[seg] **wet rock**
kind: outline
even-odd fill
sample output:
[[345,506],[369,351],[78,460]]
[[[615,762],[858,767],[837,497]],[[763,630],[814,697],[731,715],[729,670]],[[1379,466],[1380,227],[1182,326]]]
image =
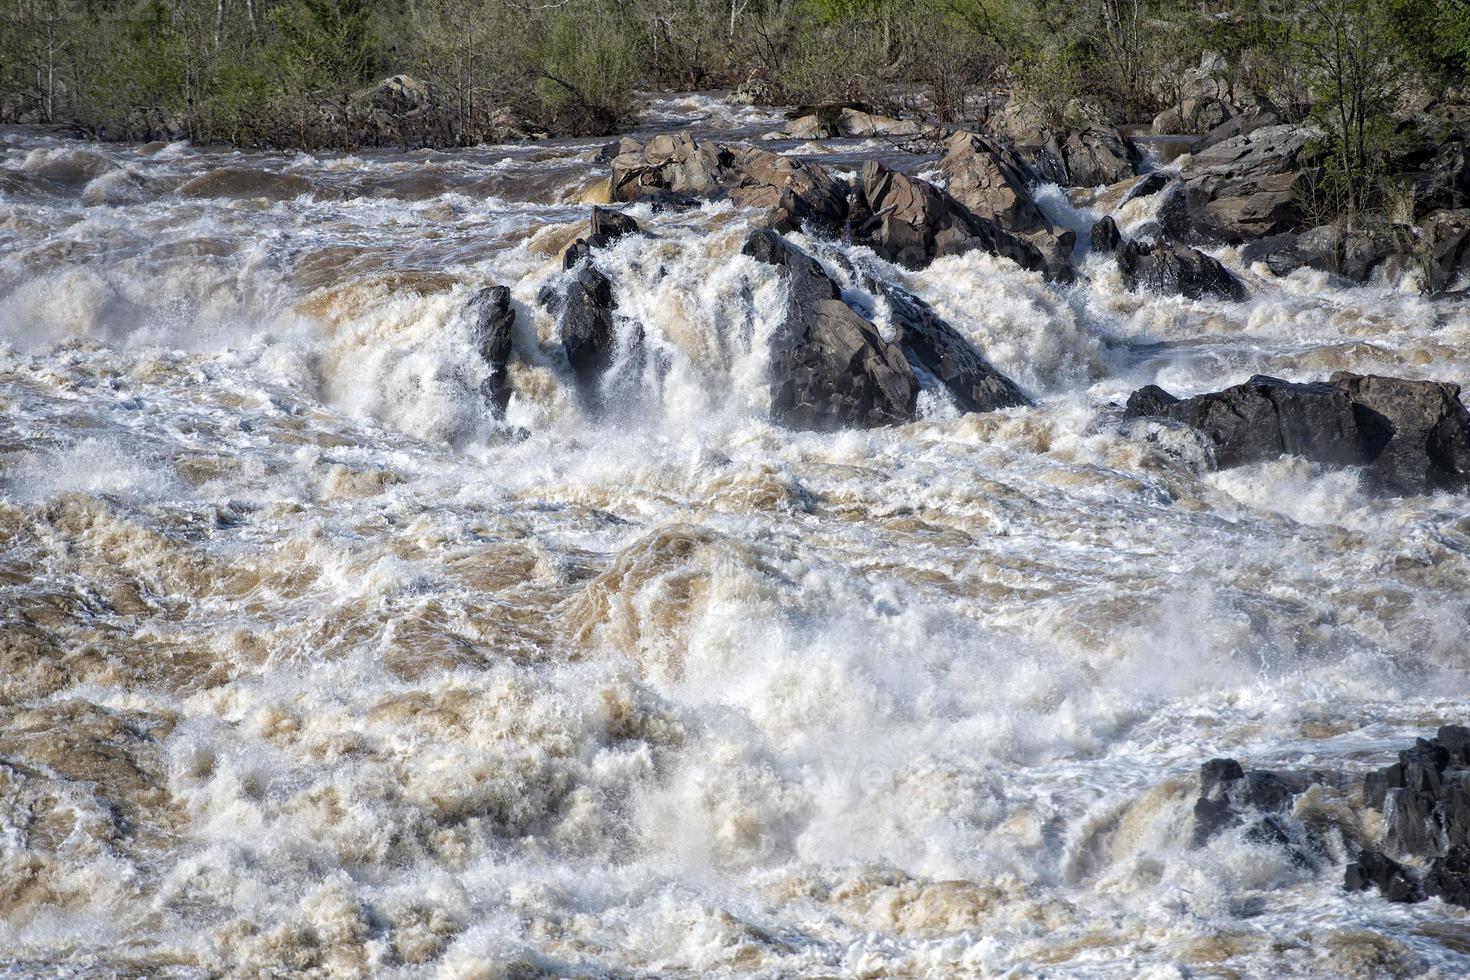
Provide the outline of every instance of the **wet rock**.
[[971,213],[1031,242],[1040,250],[1058,279],[1063,268],[1069,271],[1076,235],[1071,229],[1051,224],[1028,190],[1029,177],[1026,164],[1015,152],[996,139],[968,132],[957,132],[947,141],[940,168],[946,177],[947,191]]
[[625,138],[612,162],[612,199],[627,202],[646,199],[711,199],[727,197],[740,206],[767,210],[769,225],[783,232],[807,225],[829,232],[841,228],[847,216],[847,187],[831,177],[821,166],[753,147],[701,142],[686,134],[660,134],[643,143]]
[[1410,903],[1422,900],[1423,895],[1418,882],[1410,870],[1378,851],[1365,849],[1360,851],[1356,861],[1348,864],[1345,869],[1344,886],[1348,891],[1364,891],[1374,887],[1390,901],[1398,903]]
[[841,113],[839,129],[843,136],[854,138],[879,137],[905,137],[916,136],[923,132],[923,128],[918,122],[873,113],[862,109],[846,108]]
[[1174,179],[1171,175],[1157,170],[1141,176],[1128,190],[1119,203],[1120,207],[1132,201],[1157,194],[1164,190]]
[[1324,383],[1297,384],[1257,375],[1245,383],[1217,392],[1180,400],[1153,384],[1132,393],[1125,409],[1125,419],[1145,417],[1164,418],[1191,426],[1204,434],[1213,448],[1217,465],[1224,468],[1274,459],[1285,453],[1334,465],[1352,465],[1367,462],[1352,400],[1344,389]]
[[1470,283],[1470,209],[1436,212],[1423,221],[1421,230],[1423,257],[1426,280],[1425,286],[1433,293],[1462,287]]
[[1241,251],[1242,260],[1248,264],[1263,262],[1277,275],[1286,275],[1298,268],[1307,267],[1331,273],[1353,283],[1366,283],[1381,271],[1392,282],[1419,265],[1419,243],[1414,230],[1408,225],[1380,221],[1349,229],[1335,226],[1319,226],[1298,234],[1287,232],[1249,243]]
[[1150,243],[1134,240],[1117,251],[1117,263],[1129,291],[1143,290],[1184,296],[1192,299],[1215,298],[1239,301],[1245,299],[1247,294],[1244,285],[1218,261],[1194,248],[1174,243]]
[[879,137],[906,137],[918,135],[924,129],[918,123],[872,112],[870,107],[862,103],[829,103],[815,106],[799,106],[788,115],[788,121],[780,134],[786,138],[811,140],[841,137],[856,138]]
[[1136,148],[1113,127],[1094,106],[1075,100],[1066,107],[1058,120],[1050,120],[1044,108],[1024,98],[1016,98],[1009,103],[998,120],[999,131],[1011,140],[1017,152],[1040,178],[1067,186],[1094,186],[1114,183],[1134,175],[1139,157]]
[[1194,824],[1193,841],[1197,847],[1225,829],[1246,823],[1245,838],[1252,843],[1282,847],[1291,853],[1293,861],[1303,866],[1315,865],[1312,847],[1298,826],[1282,818],[1297,796],[1320,778],[1320,774],[1290,773],[1256,769],[1246,770],[1234,759],[1216,758],[1202,764],[1199,775],[1200,793],[1193,810]]
[[1181,220],[1169,229],[1177,238],[1191,235],[1234,243],[1299,229],[1303,217],[1298,196],[1308,173],[1318,167],[1312,144],[1321,134],[1308,126],[1280,125],[1269,126],[1220,142],[1181,160],[1182,201]]
[[778,421],[793,428],[823,431],[852,427],[872,427],[906,422],[913,419],[918,388],[906,357],[896,345],[886,342],[873,324],[861,317],[841,300],[840,290],[815,259],[790,246],[770,228],[753,233],[743,247],[744,254],[779,268],[789,291],[787,316],[774,341],[771,358],[772,414]]
[[1109,215],[1098,220],[1091,229],[1091,250],[1097,254],[1113,254],[1122,246],[1122,236],[1114,219]]
[[583,395],[594,395],[601,379],[616,358],[617,334],[611,281],[592,263],[588,243],[579,241],[565,254],[565,268],[573,274],[557,286],[548,286],[542,290],[539,299],[557,321],[564,351]]
[[1459,844],[1449,848],[1447,854],[1432,861],[1423,881],[1423,890],[1426,896],[1439,898],[1450,904],[1470,909],[1470,844]]
[[510,290],[504,286],[480,288],[467,305],[473,324],[473,335],[481,357],[491,371],[491,377],[483,384],[482,393],[502,416],[512,393],[507,369],[512,343],[512,332],[515,319]]
[[1195,145],[1195,152],[1236,137],[1245,136],[1267,127],[1280,125],[1284,122],[1281,110],[1267,99],[1260,97],[1253,97],[1240,107],[1239,111],[1207,131]]
[[593,247],[604,247],[626,236],[633,236],[641,234],[642,230],[635,219],[621,212],[612,209],[594,206],[592,210],[589,244]]
[[1372,461],[1371,475],[1382,491],[1399,495],[1413,495],[1442,490],[1459,493],[1470,489],[1470,413],[1460,399],[1461,387],[1453,383],[1409,380],[1341,372],[1331,376],[1330,383],[1348,394],[1355,406],[1358,426],[1365,440],[1365,453]]
[[1028,241],[970,213],[962,204],[933,184],[895,172],[872,160],[865,164],[852,207],[852,237],[855,242],[868,245],[885,258],[911,269],[924,268],[934,259],[978,249],[1014,260],[1024,268],[1066,274],[1071,270],[1051,270],[1038,249]]
[[1416,218],[1422,218],[1436,211],[1470,208],[1470,142],[1463,138],[1439,142],[1429,159],[1408,175],[1413,196]]
[[993,366],[976,348],[920,298],[897,287],[871,279],[866,285],[887,301],[893,322],[900,332],[896,340],[911,360],[938,379],[947,388],[962,412],[985,412],[1008,407],[1027,406],[1033,404],[1012,380]]
[[1234,115],[1233,109],[1223,99],[1202,95],[1183,99],[1180,105],[1166,109],[1153,117],[1151,129],[1154,134],[1164,135],[1205,134],[1226,122]]

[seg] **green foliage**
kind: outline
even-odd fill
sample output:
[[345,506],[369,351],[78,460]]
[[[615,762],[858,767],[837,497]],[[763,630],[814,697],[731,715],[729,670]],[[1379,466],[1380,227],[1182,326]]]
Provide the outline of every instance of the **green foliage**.
[[371,80],[378,67],[379,40],[373,30],[366,0],[297,0],[293,5],[276,8],[271,14],[271,21],[280,33],[280,39],[274,50],[274,60],[284,77],[306,87],[349,89]]
[[640,67],[635,42],[624,22],[602,3],[557,12],[549,24],[541,43],[536,46],[534,63],[538,66],[536,90],[542,102],[567,131],[590,134],[610,133],[625,110]]

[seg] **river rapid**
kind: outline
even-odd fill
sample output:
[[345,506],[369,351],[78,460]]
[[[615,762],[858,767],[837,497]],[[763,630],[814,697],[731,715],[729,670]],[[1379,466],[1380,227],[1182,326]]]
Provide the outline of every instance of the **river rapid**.
[[[1128,293],[1110,261],[1087,258],[1080,283],[1057,287],[1005,260],[974,252],[910,273],[841,242],[829,248],[922,296],[1037,400],[1037,407],[961,416],[937,389],[922,393],[917,423],[833,434],[790,432],[770,421],[766,346],[786,303],[776,271],[739,253],[753,216],[720,202],[682,213],[631,207],[652,238],[625,238],[596,256],[649,350],[617,411],[591,419],[576,398],[552,321],[536,302],[608,175],[595,141],[441,152],[303,155],[75,142],[32,130],[0,130],[0,976],[680,976],[1455,977],[1470,974],[1470,914],[1435,901],[1408,907],[1341,890],[1345,846],[1315,869],[1233,830],[1191,847],[1195,773],[1206,758],[1361,775],[1437,725],[1470,717],[1470,509],[1464,497],[1372,498],[1354,473],[1289,459],[1217,473],[1183,434],[1122,428],[1120,403],[1150,381],[1180,393],[1219,389],[1257,373],[1308,381],[1341,370],[1470,383],[1470,300],[1421,298],[1413,282],[1346,288],[1309,269],[1278,279],[1215,249],[1251,290],[1242,304]],[[487,411],[466,301],[494,283],[510,286],[518,310],[507,419]],[[694,95],[655,102],[647,128],[751,139],[780,119]],[[849,173],[872,155],[922,174],[933,162],[852,140],[778,145]],[[1085,230],[1109,203],[1042,188],[1051,217]],[[1345,788],[1316,787],[1304,805],[1352,821]],[[884,322],[882,304],[835,261],[846,299]],[[1125,232],[1153,219],[1146,198],[1116,213]]]

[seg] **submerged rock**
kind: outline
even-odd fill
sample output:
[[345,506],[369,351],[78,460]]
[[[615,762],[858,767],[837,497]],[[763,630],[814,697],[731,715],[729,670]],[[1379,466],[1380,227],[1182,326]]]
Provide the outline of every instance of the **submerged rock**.
[[1248,296],[1244,285],[1218,261],[1196,249],[1175,243],[1147,243],[1134,240],[1117,250],[1117,263],[1129,291],[1146,290],[1168,294],[1181,295],[1191,299],[1214,298],[1242,301]]
[[1040,270],[1070,277],[1070,267],[1052,270],[1036,246],[991,222],[975,216],[952,196],[930,183],[898,173],[872,160],[864,166],[852,209],[852,235],[855,242],[869,246],[885,258],[911,269],[923,268],[936,258],[977,250],[1012,259],[1025,269]]
[[913,419],[918,388],[907,360],[899,347],[884,340],[875,326],[842,302],[840,290],[815,259],[787,244],[774,230],[764,229],[753,233],[743,246],[743,253],[779,268],[789,291],[787,315],[773,343],[771,358],[772,416],[792,428],[824,431],[852,427],[871,427],[901,423]]
[[1286,275],[1298,268],[1307,267],[1331,273],[1354,283],[1366,283],[1382,270],[1393,280],[1417,266],[1420,249],[1417,237],[1410,226],[1386,222],[1378,222],[1357,228],[1347,229],[1326,225],[1313,228],[1301,233],[1284,232],[1249,243],[1241,251],[1241,258],[1247,265],[1263,261],[1275,275]]

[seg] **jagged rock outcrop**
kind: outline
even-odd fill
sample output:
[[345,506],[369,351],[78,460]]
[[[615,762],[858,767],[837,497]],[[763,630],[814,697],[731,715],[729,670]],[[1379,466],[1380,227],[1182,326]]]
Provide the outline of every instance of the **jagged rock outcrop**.
[[605,247],[624,237],[639,235],[643,232],[636,220],[630,216],[612,209],[594,206],[591,214],[589,244],[593,248]]
[[1300,187],[1317,165],[1312,144],[1321,133],[1309,127],[1278,124],[1225,140],[1181,160],[1181,206],[1166,223],[1173,237],[1214,239],[1234,243],[1299,229],[1303,217],[1298,196]]
[[564,268],[572,274],[561,282],[543,288],[539,300],[556,320],[565,353],[580,390],[595,401],[602,377],[616,359],[618,340],[611,282],[592,262],[590,244],[580,240],[568,250],[564,259]]
[[872,112],[870,107],[862,103],[831,103],[814,106],[800,106],[788,114],[788,121],[779,135],[786,138],[811,140],[841,137],[857,138],[872,137],[907,137],[919,134],[924,129],[919,123]]
[[1245,299],[1247,294],[1244,285],[1218,261],[1196,249],[1175,243],[1135,241],[1116,249],[1117,263],[1129,291],[1145,290],[1196,299],[1215,298],[1239,301]]
[[1160,171],[1153,171],[1139,177],[1127,191],[1117,205],[1121,207],[1134,200],[1155,195],[1165,190],[1172,182],[1174,178],[1170,174]]
[[1052,270],[1036,246],[991,222],[978,217],[943,190],[927,182],[898,173],[872,160],[864,166],[851,209],[852,240],[869,246],[885,258],[911,269],[922,268],[937,258],[978,249],[1014,260],[1025,269],[1044,270],[1056,277],[1070,276],[1070,266]]
[[1427,281],[1424,286],[1434,292],[1465,287],[1470,281],[1470,209],[1437,212],[1424,221],[1421,230],[1421,243],[1424,271]]
[[706,199],[728,197],[739,206],[765,209],[770,226],[785,232],[807,224],[830,232],[843,227],[847,213],[847,188],[819,166],[758,148],[699,141],[685,133],[657,135],[643,144],[629,138],[622,141],[612,162],[612,199],[629,203],[641,199],[689,198]]
[[1202,95],[1184,98],[1178,106],[1173,106],[1157,114],[1152,121],[1151,130],[1156,135],[1201,135],[1209,132],[1228,121],[1235,113],[1228,103],[1217,97]]
[[1071,229],[1055,225],[1047,219],[1028,189],[1027,165],[1015,152],[994,138],[964,131],[956,133],[947,141],[940,168],[945,175],[947,192],[974,215],[992,222],[1006,231],[1029,241],[1041,251],[1053,278],[1068,278],[1076,235]]
[[1244,136],[1266,127],[1281,125],[1285,119],[1280,109],[1264,97],[1255,96],[1248,99],[1239,107],[1239,111],[1207,131],[1193,146],[1195,152],[1236,137]]
[[507,368],[512,346],[512,333],[515,317],[510,290],[504,286],[499,285],[478,290],[466,306],[471,319],[474,342],[482,359],[492,374],[482,385],[482,394],[499,415],[503,415],[512,393]]
[[1375,222],[1355,228],[1319,226],[1300,233],[1286,232],[1248,243],[1241,249],[1241,259],[1247,264],[1262,262],[1276,275],[1286,275],[1298,268],[1307,267],[1331,273],[1354,283],[1366,283],[1381,273],[1392,281],[1419,266],[1420,244],[1413,228],[1407,225],[1385,222]]
[[1062,112],[1063,123],[1053,126],[1047,122],[1048,115],[1042,107],[1026,99],[1012,99],[998,119],[998,131],[1011,141],[1019,155],[1041,179],[1068,186],[1092,186],[1115,183],[1134,175],[1139,158],[1136,148],[1093,108],[1076,100]]
[[1463,491],[1470,488],[1470,414],[1459,400],[1459,387],[1453,384],[1338,373],[1328,382],[1298,384],[1260,375],[1223,391],[1179,399],[1153,384],[1134,392],[1128,400],[1124,418],[1163,418],[1191,426],[1202,433],[1213,447],[1217,466],[1228,467],[1273,459],[1283,454],[1299,456],[1329,465],[1365,465],[1371,486],[1380,492],[1403,495],[1442,490]]
[[762,229],[749,236],[742,253],[779,268],[788,292],[788,311],[771,353],[772,417],[793,428],[823,431],[854,427],[874,427],[905,422],[913,419],[918,389],[907,359],[897,345],[885,341],[875,326],[842,302],[840,290],[815,259],[790,246],[774,230]]
[[[1463,907],[1470,907],[1470,728],[1447,724],[1431,739],[1418,739],[1414,746],[1399,753],[1399,762],[1367,775],[1362,783],[1365,805],[1382,813],[1382,832],[1377,848],[1364,848],[1346,870],[1344,884],[1350,891],[1375,887],[1391,901],[1410,902],[1433,896]],[[1399,860],[1427,862],[1422,879]]]
[[1095,222],[1091,230],[1090,243],[1091,250],[1098,254],[1115,254],[1122,245],[1122,235],[1115,221],[1110,215],[1107,215]]
[[1217,758],[1202,764],[1199,775],[1200,794],[1193,807],[1192,844],[1200,846],[1222,831],[1243,825],[1246,839],[1255,843],[1282,846],[1300,866],[1314,866],[1321,851],[1320,843],[1308,830],[1285,819],[1296,797],[1314,784],[1330,780],[1329,774],[1318,772],[1287,772],[1257,769],[1246,770],[1235,759]]
[[964,337],[920,298],[896,286],[872,279],[865,283],[871,291],[885,299],[889,307],[892,322],[899,332],[895,339],[911,360],[942,382],[962,412],[984,412],[1033,404],[1015,382],[997,369]]

